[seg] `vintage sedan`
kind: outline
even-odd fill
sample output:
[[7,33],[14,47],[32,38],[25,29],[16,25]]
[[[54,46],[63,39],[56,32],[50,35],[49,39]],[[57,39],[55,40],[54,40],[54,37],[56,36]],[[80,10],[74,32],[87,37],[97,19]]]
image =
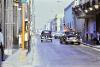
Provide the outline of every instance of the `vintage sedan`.
[[52,42],[52,38],[51,31],[47,30],[46,30],[42,31],[42,32],[40,36],[41,38],[41,42],[45,41],[43,40],[47,41],[48,40]]
[[60,36],[60,41],[61,45],[62,43],[71,44],[78,44],[78,46],[81,42],[81,40],[79,34],[75,32],[68,32],[66,33],[65,34],[65,35],[61,37]]

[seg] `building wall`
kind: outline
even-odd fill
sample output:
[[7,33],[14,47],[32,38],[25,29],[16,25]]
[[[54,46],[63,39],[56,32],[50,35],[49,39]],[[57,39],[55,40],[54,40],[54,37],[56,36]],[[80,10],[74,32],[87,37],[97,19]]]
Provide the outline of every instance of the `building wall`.
[[[92,36],[91,35],[94,31],[97,31],[98,32],[97,28],[98,28],[99,26],[97,27],[98,23],[96,22],[96,19],[95,19],[96,18],[96,13],[98,12],[98,10],[95,11],[95,14],[93,14],[93,16],[91,15],[92,13],[90,14],[89,13],[87,14],[83,12],[83,10],[78,10],[78,11],[81,11],[81,13],[79,13],[79,15],[75,14],[76,22],[77,22],[76,27],[78,31],[83,31],[82,35],[83,34],[84,40],[88,41],[87,40],[90,40]],[[92,2],[93,0],[76,0],[79,1],[79,4],[83,5],[83,4],[86,4],[89,1]],[[96,1],[97,4],[99,0],[94,0],[94,1]],[[77,7],[78,5],[75,5],[75,1],[74,4],[75,6],[73,8],[75,8],[75,6]],[[72,11],[75,13],[75,10]],[[80,18],[76,16],[80,16]],[[82,18],[83,20],[81,20]],[[82,16],[82,15],[84,15]],[[82,22],[80,23],[80,22]],[[93,5],[92,5],[93,6]],[[87,8],[88,9],[88,8]],[[90,16],[89,15],[90,15]]]
[[[81,33],[82,38],[84,38],[85,28],[84,29],[85,25],[84,27],[85,23],[85,19],[83,18],[78,18],[74,13],[73,15],[72,8],[75,4],[74,3],[76,2],[72,2],[69,6],[65,8],[65,22],[69,28],[70,28],[76,31]],[[77,4],[79,4],[78,2]]]
[[78,32],[82,32],[82,34],[84,30],[84,26],[85,20],[83,19],[77,19],[76,22],[76,28]]
[[11,49],[13,46],[13,0],[6,0],[6,7],[5,11],[6,9],[5,13],[6,11],[5,18],[5,41],[6,43],[5,44],[7,48]]
[[73,17],[74,17],[72,13],[72,9],[73,3],[72,3],[67,7],[65,9],[65,13],[64,11],[65,17],[64,15],[65,19],[65,25],[66,23],[68,27],[74,29],[74,21]]
[[100,33],[100,12],[96,17],[96,31]]
[[88,31],[89,33],[93,33],[93,31],[96,31],[96,23],[95,19],[90,19],[88,23]]
[[[0,0],[0,25],[1,24],[2,15],[1,14],[2,11],[1,10],[2,9],[1,5],[2,5]],[[0,26],[0,27],[1,27],[2,26]]]

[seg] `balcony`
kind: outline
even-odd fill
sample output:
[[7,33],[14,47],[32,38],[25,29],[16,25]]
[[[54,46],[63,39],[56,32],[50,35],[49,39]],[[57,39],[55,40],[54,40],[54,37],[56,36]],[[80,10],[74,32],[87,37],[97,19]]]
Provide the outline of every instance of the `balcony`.
[[92,17],[96,17],[94,16],[100,13],[100,1],[98,0],[98,2],[97,2],[94,0],[90,1],[92,2],[89,1],[83,4],[79,4],[79,5],[72,8],[74,14],[79,17],[87,18]]

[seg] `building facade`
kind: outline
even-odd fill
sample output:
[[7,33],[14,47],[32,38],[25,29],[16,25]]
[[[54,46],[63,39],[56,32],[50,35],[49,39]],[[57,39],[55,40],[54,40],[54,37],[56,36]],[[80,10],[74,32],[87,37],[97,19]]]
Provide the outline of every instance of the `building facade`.
[[67,6],[64,10],[64,13],[65,17],[64,15],[65,20],[65,24],[66,24],[68,28],[75,29],[75,26],[73,17],[74,17],[72,13],[73,2]]
[[50,30],[53,32],[62,32],[63,30],[63,24],[62,26],[63,22],[63,16],[59,15],[56,15],[50,22]]
[[[17,45],[18,47],[18,35],[20,31],[21,33],[22,29],[22,5],[21,0],[0,0],[0,26],[2,29],[2,30],[4,37],[4,42],[5,48],[10,49],[11,49],[15,46]],[[28,18],[29,23],[30,23],[32,19],[31,20],[32,12],[31,14],[32,10],[31,12],[32,7],[31,9],[32,5],[32,0],[27,0],[26,4],[25,2],[26,11],[25,9],[25,14],[24,18]]]
[[57,31],[57,27],[56,18],[55,18],[51,20],[50,25],[50,29],[52,32],[56,32]]
[[11,48],[13,43],[13,1],[11,0],[7,1],[9,0],[0,0],[0,25],[2,29],[4,36],[4,42],[6,47]]
[[[72,8],[73,10],[74,15],[79,19],[84,19],[84,34],[86,39],[84,40],[91,40],[93,36],[92,36],[94,32],[95,31],[100,33],[100,24],[99,23],[100,19],[99,21],[100,13],[100,0],[85,0],[87,1],[83,0],[79,0],[79,4],[76,5]],[[76,1],[78,0],[74,0]]]

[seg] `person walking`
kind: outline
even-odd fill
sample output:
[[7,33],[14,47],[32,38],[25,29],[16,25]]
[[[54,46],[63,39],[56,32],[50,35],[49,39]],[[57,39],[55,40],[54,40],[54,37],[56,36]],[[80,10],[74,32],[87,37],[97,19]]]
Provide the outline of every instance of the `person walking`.
[[0,27],[0,44],[1,54],[1,58],[3,62],[4,60],[4,38],[2,33],[2,29]]

